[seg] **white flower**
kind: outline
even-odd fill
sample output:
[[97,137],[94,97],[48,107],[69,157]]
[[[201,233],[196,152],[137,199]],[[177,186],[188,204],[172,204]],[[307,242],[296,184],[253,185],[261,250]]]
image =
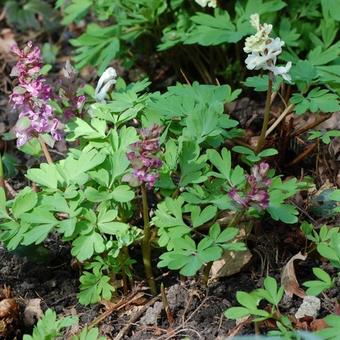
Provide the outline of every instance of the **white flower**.
[[244,50],[248,55],[245,61],[246,67],[250,70],[257,70],[262,69],[271,71],[275,76],[280,75],[285,80],[289,82],[292,80],[288,73],[291,67],[291,62],[289,62],[284,66],[276,66],[277,57],[282,53],[282,47],[285,43],[279,38],[270,38],[269,36],[272,30],[272,25],[268,24],[260,24],[260,16],[256,13],[250,16],[250,24],[257,30],[256,34],[246,38]]
[[269,36],[272,30],[272,25],[264,23],[262,26],[260,23],[260,19],[259,15],[256,13],[252,15],[251,14],[250,21],[251,25],[257,30],[256,34],[252,35],[246,39],[245,43],[244,52],[249,53],[255,52],[259,53],[264,51],[267,42],[269,38],[270,40]]
[[259,70],[257,69],[270,70],[276,63],[277,57],[282,51],[282,47],[284,43],[279,37],[274,39],[269,39],[265,45],[265,47],[261,53],[253,52],[249,54],[245,61],[246,63],[246,67],[250,70],[254,70],[252,69]]
[[217,0],[195,0],[196,4],[197,3],[202,7],[206,7],[206,6],[214,8],[218,7],[217,6]]
[[99,101],[104,101],[105,96],[106,96],[108,91],[112,85],[116,83],[116,79],[117,75],[116,70],[112,67],[108,67],[101,76],[97,84],[95,91],[95,98]]
[[250,15],[250,23],[258,32],[260,29],[260,17],[258,13],[257,13]]
[[286,66],[274,66],[270,68],[269,68],[273,73],[276,77],[278,75],[282,76],[283,79],[289,82],[291,82],[291,76],[287,73],[290,71],[292,64],[291,62],[287,62]]

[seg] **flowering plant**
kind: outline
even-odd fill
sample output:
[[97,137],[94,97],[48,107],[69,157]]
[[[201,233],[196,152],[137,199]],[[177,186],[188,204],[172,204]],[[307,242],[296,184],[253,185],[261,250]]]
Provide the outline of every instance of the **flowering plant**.
[[42,61],[40,49],[34,46],[30,41],[27,46],[22,51],[16,46],[12,47],[12,51],[18,58],[18,63],[12,68],[11,76],[17,77],[18,85],[14,87],[13,92],[10,97],[10,101],[15,109],[19,111],[19,119],[15,129],[17,140],[17,145],[22,146],[33,137],[38,137],[40,134],[49,133],[55,141],[61,140],[61,125],[59,119],[53,115],[53,108],[49,102],[53,97],[52,87],[46,83],[46,80],[40,73],[42,66]]
[[125,176],[125,179],[129,181],[130,185],[135,186],[145,184],[150,189],[154,187],[155,183],[159,176],[159,175],[155,170],[159,169],[162,165],[162,161],[155,155],[160,151],[159,136],[163,128],[155,125],[149,128],[144,128],[140,130],[140,136],[142,137],[142,141],[138,141],[130,145],[131,151],[126,154],[131,164],[133,171],[131,175]]
[[276,66],[277,57],[282,53],[282,46],[284,46],[284,42],[279,38],[269,38],[272,30],[272,25],[264,23],[265,24],[260,24],[260,18],[258,13],[251,15],[250,22],[253,27],[257,30],[256,34],[249,37],[245,40],[244,52],[249,54],[245,61],[246,65],[249,70],[257,70],[261,69],[271,71],[275,76],[279,75],[288,82],[292,80],[288,73],[293,63],[289,62],[284,66]]

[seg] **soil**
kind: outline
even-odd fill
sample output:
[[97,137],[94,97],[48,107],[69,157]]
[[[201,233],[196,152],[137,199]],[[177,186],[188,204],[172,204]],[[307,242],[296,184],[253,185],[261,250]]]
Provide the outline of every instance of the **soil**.
[[[109,339],[114,339],[121,330],[129,324],[129,328],[121,339],[182,339],[186,336],[193,340],[200,339],[223,339],[235,326],[235,322],[227,320],[222,313],[229,307],[237,305],[235,297],[237,290],[249,291],[262,285],[264,276],[268,274],[280,281],[280,272],[283,265],[288,262],[289,258],[302,248],[298,230],[278,226],[270,232],[261,233],[266,239],[259,239],[252,247],[253,259],[241,272],[232,276],[210,283],[206,289],[200,280],[182,281],[176,276],[161,276],[166,289],[168,302],[174,318],[174,322],[170,327],[160,299],[144,310],[132,324],[129,320],[152,298],[144,288],[144,297],[137,303],[128,305],[126,309],[122,309],[107,316],[102,322],[98,323],[101,333]],[[112,306],[104,305],[82,306],[77,301],[79,270],[70,265],[72,260],[69,247],[53,236],[42,247],[37,249],[33,260],[29,260],[25,255],[27,249],[21,248],[15,253],[10,253],[0,246],[0,286],[6,285],[12,289],[13,295],[21,306],[20,320],[16,332],[6,339],[20,339],[25,332],[30,333],[32,329],[23,324],[23,313],[24,307],[30,299],[39,298],[42,309],[53,308],[59,316],[74,315],[79,316],[79,327],[71,330],[76,332],[85,325],[90,323]],[[305,261],[298,263],[296,272],[298,279],[302,282],[312,277],[311,268],[319,264],[317,259],[309,258]],[[294,298],[285,301],[281,308],[289,314],[294,314],[301,303],[302,299]],[[238,332],[238,334],[250,334],[254,332],[252,324],[248,322]],[[327,301],[323,301],[321,315],[327,312]],[[117,302],[120,298],[122,292],[118,292]],[[335,290],[332,295],[336,296],[339,292]],[[261,246],[266,243],[266,250]]]

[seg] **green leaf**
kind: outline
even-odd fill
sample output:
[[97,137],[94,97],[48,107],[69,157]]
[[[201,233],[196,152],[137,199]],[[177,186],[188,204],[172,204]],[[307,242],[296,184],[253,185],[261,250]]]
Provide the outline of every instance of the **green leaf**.
[[77,19],[79,20],[85,16],[87,12],[93,4],[93,0],[71,0],[71,3],[67,5],[64,11],[64,17],[62,21],[63,25],[68,25]]
[[70,41],[72,45],[76,47],[77,56],[73,59],[76,61],[76,67],[80,69],[87,65],[97,66],[100,74],[107,68],[111,60],[113,60],[119,52],[120,48],[119,33],[119,27],[115,25],[111,26],[103,27],[93,23],[87,25],[86,32],[84,33],[76,39],[71,39]]
[[215,16],[212,16],[205,13],[198,13],[191,18],[194,24],[195,24],[184,40],[184,44],[193,44],[197,43],[204,46],[217,45],[227,42],[231,43],[235,43],[239,41],[243,36],[242,32],[237,32],[234,25],[232,24],[228,14],[225,10],[224,12],[215,12]]
[[290,72],[291,75],[294,82],[304,82],[308,84],[310,84],[314,81],[317,76],[317,71],[316,69],[310,61],[306,60],[299,60],[292,68]]
[[98,223],[98,227],[101,232],[104,233],[112,235],[117,235],[125,233],[129,228],[129,225],[125,223],[114,221],[110,221],[106,222],[103,221],[99,222]]
[[97,327],[88,329],[90,328],[84,327],[86,328],[83,328],[80,334],[72,337],[72,340],[106,340],[106,338],[104,337],[99,336],[99,331]]
[[125,185],[120,185],[113,190],[110,195],[115,201],[123,203],[131,201],[134,197],[135,196],[134,193],[129,186]]
[[225,243],[231,241],[235,238],[239,231],[237,228],[236,228],[229,227],[224,230],[219,235],[216,239],[216,243]]
[[297,214],[298,216],[298,212],[295,208],[295,207],[289,204],[274,205],[270,204],[269,208],[267,208],[267,210],[273,219],[277,221],[279,220],[283,222],[288,224],[292,224],[297,223],[298,219]]
[[330,62],[334,60],[339,56],[340,50],[340,44],[338,43],[327,48],[323,52],[322,47],[323,46],[318,46],[308,53],[308,59],[312,64],[316,66],[328,64]]
[[[254,90],[258,92],[262,92],[267,91],[268,87],[268,75],[264,75],[260,76],[257,76],[247,77],[245,82],[244,83],[245,86],[249,87],[254,88]],[[280,77],[275,77],[274,83],[273,86],[273,91],[278,91],[279,88],[282,82],[282,78]]]
[[32,189],[28,187],[26,187],[17,195],[14,201],[12,208],[12,212],[15,218],[19,218],[22,214],[33,209],[37,203],[38,198],[36,192],[32,191]]
[[20,242],[24,245],[37,244],[41,243],[46,239],[48,235],[53,229],[55,225],[53,224],[43,224],[41,225],[35,226],[30,230],[24,234],[24,237],[22,242]]
[[89,234],[80,236],[75,239],[72,244],[72,250],[71,252],[73,256],[76,256],[79,261],[84,261],[92,257],[94,253],[102,253],[105,249],[104,240],[102,236],[98,233],[93,231]]
[[216,150],[211,149],[207,150],[207,155],[210,162],[216,167],[219,172],[219,177],[222,178],[229,179],[230,177],[231,165],[231,153],[225,148],[223,148],[221,152],[221,156]]
[[61,330],[65,328],[69,327],[78,323],[78,318],[73,316],[69,316],[61,319],[57,319],[56,313],[51,309],[47,309],[41,319],[37,323],[34,327],[32,334],[32,336],[28,335],[24,335],[23,338],[25,340],[44,340],[55,339],[61,336],[62,334]]
[[324,319],[329,327],[326,328],[316,332],[316,335],[320,336],[322,339],[337,340],[339,339],[340,327],[340,316],[332,314],[328,315]]
[[105,121],[95,118],[91,120],[91,126],[87,122],[77,117],[68,123],[67,127],[66,132],[70,132],[66,140],[73,141],[79,139],[80,136],[86,139],[104,139],[106,136],[105,132],[106,130],[106,125]]
[[87,152],[81,152],[79,159],[76,159],[72,156],[67,157],[65,161],[62,164],[63,174],[68,183],[74,183],[82,184],[87,181],[87,177],[86,172],[92,169],[101,164],[105,160],[106,156],[104,152],[99,152],[93,149]]
[[6,196],[5,191],[1,186],[0,189],[0,218],[9,218],[6,207]]
[[28,213],[23,213],[20,217],[22,222],[25,222],[31,224],[51,224],[55,225],[59,222],[58,221],[54,216],[48,209],[48,206],[46,206],[38,205],[32,212]]
[[317,87],[313,89],[308,93],[307,97],[304,97],[300,94],[293,94],[291,100],[294,105],[295,103],[295,109],[297,114],[302,114],[309,110],[312,112],[322,111],[320,112],[332,112],[339,111],[340,107],[337,95],[329,92],[328,90]]
[[197,206],[193,206],[191,209],[191,218],[194,229],[202,225],[215,217],[217,212],[217,208],[216,207],[211,205],[212,206],[208,206],[201,211],[201,209]]
[[40,169],[32,169],[32,168],[27,171],[26,177],[30,180],[38,184],[39,185],[47,187],[53,189],[57,189],[58,185],[58,182],[62,182],[63,180],[59,173],[55,164],[46,164],[44,163],[40,165]]
[[110,277],[99,273],[99,275],[93,274],[89,272],[84,272],[80,279],[80,291],[78,295],[79,302],[84,305],[87,305],[96,303],[103,299],[106,300],[110,300],[112,296],[112,293],[114,290],[113,286],[110,283]]
[[264,286],[265,290],[268,294],[264,295],[268,302],[272,303],[272,304],[277,306],[280,302],[283,296],[284,291],[283,287],[278,288],[277,283],[275,279],[271,277],[266,277],[264,281]]
[[249,308],[241,307],[230,307],[232,308],[228,308],[224,313],[225,317],[229,319],[235,320],[243,318],[246,316],[248,316],[250,313],[248,309]]
[[257,309],[258,301],[259,303],[258,299],[251,294],[241,291],[237,291],[236,296],[238,302],[243,306],[249,309],[253,310]]

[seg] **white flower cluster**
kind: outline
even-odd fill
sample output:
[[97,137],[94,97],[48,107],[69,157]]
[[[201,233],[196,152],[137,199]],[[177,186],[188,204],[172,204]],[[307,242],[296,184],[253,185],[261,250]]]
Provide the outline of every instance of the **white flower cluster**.
[[199,4],[202,7],[208,7],[206,6],[210,7],[215,8],[217,7],[217,0],[195,0],[195,2]]
[[280,38],[270,38],[269,36],[272,30],[272,25],[264,23],[265,24],[260,24],[259,14],[255,14],[251,15],[250,20],[251,25],[257,30],[256,34],[246,38],[244,52],[249,54],[245,61],[246,63],[246,67],[250,70],[254,70],[262,69],[271,71],[275,75],[280,75],[285,80],[290,82],[291,78],[288,73],[293,63],[289,62],[284,66],[276,66],[277,56],[281,54],[284,43]]

